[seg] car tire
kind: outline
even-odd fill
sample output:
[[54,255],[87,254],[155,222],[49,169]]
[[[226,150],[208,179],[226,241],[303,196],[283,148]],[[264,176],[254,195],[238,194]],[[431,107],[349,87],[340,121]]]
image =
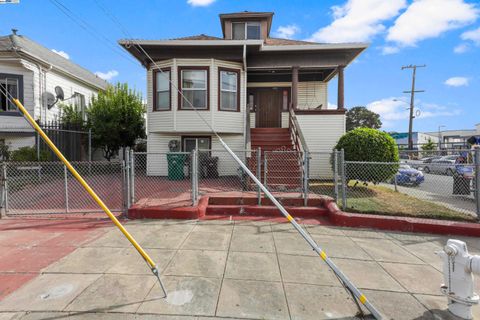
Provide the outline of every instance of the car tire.
[[430,173],[430,170],[428,166],[425,166],[423,169],[424,172],[426,173]]

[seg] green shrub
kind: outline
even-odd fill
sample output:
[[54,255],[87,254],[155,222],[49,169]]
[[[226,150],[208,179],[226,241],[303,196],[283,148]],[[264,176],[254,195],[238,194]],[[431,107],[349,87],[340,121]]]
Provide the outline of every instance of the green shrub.
[[[338,150],[344,149],[345,161],[366,162],[368,163],[349,163],[346,167],[346,176],[347,180],[356,180],[376,183],[390,180],[398,170],[399,155],[397,146],[394,140],[389,134],[375,129],[365,128],[358,128],[344,134],[339,140],[334,148]],[[367,162],[380,162],[388,164],[369,163]]]
[[[37,161],[37,152],[35,147],[31,147],[25,146],[11,152],[10,160],[12,161],[23,162],[30,162]],[[49,153],[45,151],[41,151],[40,154],[40,161],[49,161],[50,157]]]

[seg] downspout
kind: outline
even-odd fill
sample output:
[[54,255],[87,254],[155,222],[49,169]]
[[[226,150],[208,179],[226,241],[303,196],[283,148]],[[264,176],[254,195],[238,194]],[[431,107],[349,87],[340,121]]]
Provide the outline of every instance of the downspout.
[[244,76],[245,98],[244,96],[245,102],[245,107],[244,128],[244,133],[245,141],[244,145],[246,150],[250,150],[251,149],[250,128],[250,109],[248,103],[247,81],[247,70],[246,49],[246,44],[244,44],[243,47],[243,54],[242,56],[243,60]]

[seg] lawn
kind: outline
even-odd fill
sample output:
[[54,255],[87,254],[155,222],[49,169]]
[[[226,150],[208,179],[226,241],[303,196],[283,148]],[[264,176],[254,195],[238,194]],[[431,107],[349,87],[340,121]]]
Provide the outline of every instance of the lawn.
[[[430,201],[423,200],[397,192],[388,188],[371,184],[365,185],[359,183],[356,187],[353,181],[349,184],[347,192],[348,196],[347,203],[347,207],[345,211],[349,212],[396,216],[401,216],[438,219],[447,220],[475,221],[475,218],[471,216],[435,203]],[[332,196],[333,194],[333,184],[329,182],[310,182],[310,192]]]

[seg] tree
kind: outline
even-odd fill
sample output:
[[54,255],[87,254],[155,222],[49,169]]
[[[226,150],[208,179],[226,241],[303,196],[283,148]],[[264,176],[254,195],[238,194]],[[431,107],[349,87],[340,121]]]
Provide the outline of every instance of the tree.
[[334,149],[339,150],[344,150],[345,160],[360,163],[349,163],[346,167],[346,176],[347,180],[356,180],[376,183],[390,180],[398,169],[399,154],[397,146],[394,139],[387,133],[375,129],[365,128],[358,128],[344,134],[339,140]]
[[117,153],[120,148],[133,147],[139,138],[145,138],[145,130],[144,115],[145,111],[140,94],[134,90],[128,88],[127,84],[119,84],[108,87],[104,92],[100,92],[97,97],[93,97],[91,101],[91,105],[87,112],[88,118],[88,125],[92,130],[92,145],[96,148],[100,148],[104,151],[104,156],[108,161]]
[[436,150],[437,147],[435,143],[429,138],[427,143],[423,145],[421,146],[423,147],[421,147],[423,151],[431,151]]
[[82,114],[76,107],[70,104],[68,105],[64,104],[60,104],[59,107],[61,110],[61,114],[60,119],[61,123],[67,126],[68,127],[73,125],[77,130],[82,130],[85,124]]
[[365,127],[374,129],[378,129],[381,127],[382,123],[378,114],[369,110],[365,107],[361,106],[357,106],[352,108],[347,111],[346,116],[346,131],[350,131],[356,128]]

